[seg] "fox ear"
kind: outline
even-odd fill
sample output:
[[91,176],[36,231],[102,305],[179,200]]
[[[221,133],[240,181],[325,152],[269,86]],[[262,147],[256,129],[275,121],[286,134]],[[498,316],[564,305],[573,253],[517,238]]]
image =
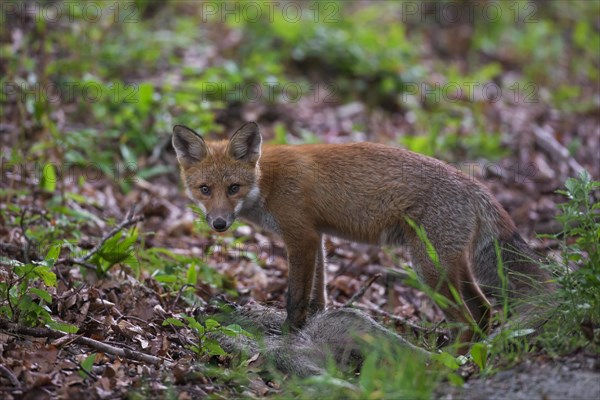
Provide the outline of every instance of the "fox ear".
[[191,129],[181,125],[175,125],[173,128],[172,144],[176,152],[178,161],[182,166],[186,167],[195,162],[201,161],[207,154],[207,148],[203,138]]
[[259,160],[261,153],[261,149],[262,139],[258,125],[254,122],[248,122],[235,132],[228,144],[227,153],[232,157],[237,160],[253,163],[255,163]]

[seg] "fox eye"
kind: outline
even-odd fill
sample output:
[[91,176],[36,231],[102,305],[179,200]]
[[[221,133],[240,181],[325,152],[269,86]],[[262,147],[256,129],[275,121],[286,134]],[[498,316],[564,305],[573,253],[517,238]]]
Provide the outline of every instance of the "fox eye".
[[239,184],[233,184],[229,186],[228,190],[230,195],[236,194],[239,190]]
[[204,195],[209,195],[210,193],[210,188],[206,185],[201,185],[200,188],[201,193]]

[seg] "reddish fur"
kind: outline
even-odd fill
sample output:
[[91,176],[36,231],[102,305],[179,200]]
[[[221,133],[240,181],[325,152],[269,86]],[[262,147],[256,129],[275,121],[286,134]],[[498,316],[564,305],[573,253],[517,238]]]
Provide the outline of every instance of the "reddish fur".
[[[371,143],[360,143],[336,145],[264,146],[258,162],[236,159],[230,155],[230,147],[243,148],[259,131],[246,124],[230,141],[205,143],[206,153],[202,159],[190,163],[182,159],[185,146],[179,146],[178,153],[183,181],[193,198],[205,206],[208,220],[214,214],[241,217],[274,231],[282,237],[286,245],[289,259],[288,324],[300,328],[309,313],[325,308],[322,234],[330,234],[358,242],[410,246],[418,275],[429,285],[453,301],[448,284],[455,286],[461,297],[459,306],[444,310],[449,320],[468,323],[474,320],[484,329],[488,326],[490,302],[478,282],[481,274],[487,284],[495,284],[495,265],[474,265],[477,259],[491,259],[490,242],[514,237],[516,230],[514,223],[485,187],[474,179],[437,160],[402,149]],[[439,272],[415,232],[406,221],[406,217],[423,226],[438,255],[443,271]],[[521,267],[522,272],[542,280],[546,277],[535,264]],[[246,200],[239,213],[235,212],[236,204],[250,194],[255,184],[261,193],[254,201]],[[215,187],[211,196],[203,196],[198,189],[202,183]],[[241,185],[236,196],[227,196],[227,188],[234,183]],[[472,330],[460,336],[463,341],[471,340]]]

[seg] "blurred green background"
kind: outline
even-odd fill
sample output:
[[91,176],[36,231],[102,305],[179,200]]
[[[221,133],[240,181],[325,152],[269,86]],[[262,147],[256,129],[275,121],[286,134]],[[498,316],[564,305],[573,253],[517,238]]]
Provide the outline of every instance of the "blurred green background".
[[203,134],[225,136],[245,119],[255,119],[264,125],[267,137],[278,143],[371,140],[399,143],[416,151],[450,160],[478,159],[496,160],[516,150],[510,145],[518,128],[509,124],[505,115],[554,124],[560,139],[582,163],[592,167],[597,160],[587,136],[580,137],[579,127],[599,109],[599,1],[420,2],[408,1],[237,2],[141,1],[127,2],[3,2],[1,83],[2,87],[3,159],[11,164],[32,160],[62,164],[93,166],[116,180],[125,191],[130,187],[123,174],[135,174],[144,179],[174,171],[174,166],[159,160],[165,150],[170,152],[169,137],[172,124],[186,124]]

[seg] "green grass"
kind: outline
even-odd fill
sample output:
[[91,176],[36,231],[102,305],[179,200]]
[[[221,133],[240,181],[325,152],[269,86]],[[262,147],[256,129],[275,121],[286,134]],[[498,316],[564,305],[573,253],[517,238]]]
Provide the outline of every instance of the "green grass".
[[360,369],[360,375],[355,375],[340,371],[332,362],[328,368],[325,374],[302,379],[294,378],[285,383],[283,394],[280,398],[315,399],[319,398],[338,399],[429,399],[438,383],[446,376],[451,376],[458,378],[455,383],[460,385],[462,380],[452,372],[457,366],[453,357],[445,353],[453,361],[447,366],[440,360],[429,361],[411,352],[401,352],[391,343],[370,343],[365,346],[367,355]]
[[[557,308],[539,339],[544,349],[555,354],[567,353],[575,349],[587,347],[599,352],[600,338],[600,259],[600,202],[592,202],[592,194],[600,189],[600,182],[592,180],[586,172],[579,177],[567,179],[566,189],[559,192],[568,198],[567,202],[561,205],[561,215],[557,218],[563,225],[563,231],[558,236],[561,241],[561,259],[552,262],[551,266],[555,271],[559,288],[553,301]],[[588,326],[594,327],[591,332],[585,328]]]

